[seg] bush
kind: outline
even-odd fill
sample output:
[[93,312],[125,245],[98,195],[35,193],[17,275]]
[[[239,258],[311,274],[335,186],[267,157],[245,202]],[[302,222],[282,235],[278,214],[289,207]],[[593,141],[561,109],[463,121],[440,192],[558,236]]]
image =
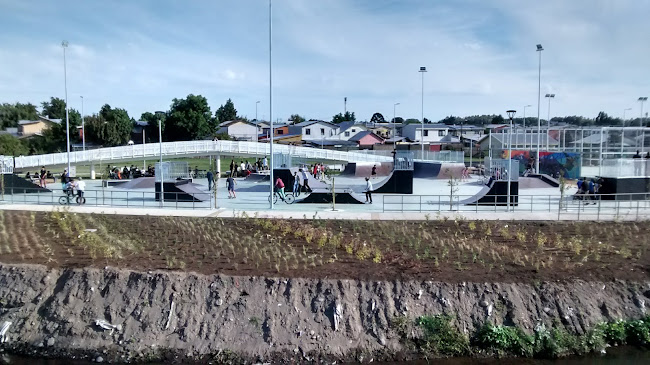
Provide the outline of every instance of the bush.
[[622,320],[617,320],[617,321],[600,324],[602,328],[605,340],[611,345],[622,345],[626,343],[627,336],[626,331],[626,323]]
[[424,316],[419,318],[416,322],[417,326],[422,328],[424,333],[423,342],[420,347],[425,353],[449,356],[459,356],[468,354],[469,350],[469,340],[455,328],[451,323],[452,318],[444,315],[436,315],[434,316]]
[[495,326],[491,324],[485,324],[477,333],[473,342],[479,347],[495,351],[500,354],[507,353],[519,356],[530,357],[534,355],[534,346],[535,342],[533,337],[526,334],[520,329],[515,327],[501,326]]
[[628,344],[639,346],[646,346],[650,345],[650,317],[646,317],[641,320],[636,320],[628,321],[625,326],[626,330],[626,336]]

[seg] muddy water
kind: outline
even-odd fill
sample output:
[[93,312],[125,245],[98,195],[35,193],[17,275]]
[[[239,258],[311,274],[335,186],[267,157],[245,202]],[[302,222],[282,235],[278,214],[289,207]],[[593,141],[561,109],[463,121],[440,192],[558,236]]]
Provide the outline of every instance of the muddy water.
[[[650,351],[644,351],[634,348],[619,348],[615,349],[610,349],[607,355],[593,355],[555,360],[512,359],[484,359],[462,358],[436,360],[431,362],[440,365],[553,365],[621,365],[644,364],[650,364]],[[0,364],[23,365],[87,365],[96,364],[96,362],[29,358],[11,356],[4,354],[0,356]],[[416,362],[396,363],[375,363],[386,365],[424,365],[429,364],[425,361],[414,361]],[[161,363],[149,363],[146,365],[164,365]]]

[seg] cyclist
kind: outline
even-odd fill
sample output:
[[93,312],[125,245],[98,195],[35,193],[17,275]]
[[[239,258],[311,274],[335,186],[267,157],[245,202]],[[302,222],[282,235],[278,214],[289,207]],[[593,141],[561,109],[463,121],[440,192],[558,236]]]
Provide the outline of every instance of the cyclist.
[[285,194],[284,190],[285,186],[284,183],[280,177],[279,176],[276,180],[275,185],[275,192],[278,193],[283,202],[285,199]]
[[72,197],[74,194],[74,184],[69,178],[68,180],[65,184],[64,182],[64,193],[67,195],[65,196]]

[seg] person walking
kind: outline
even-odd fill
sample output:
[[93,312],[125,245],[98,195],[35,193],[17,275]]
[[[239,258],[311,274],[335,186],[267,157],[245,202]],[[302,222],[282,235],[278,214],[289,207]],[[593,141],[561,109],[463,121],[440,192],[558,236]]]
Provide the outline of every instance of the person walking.
[[279,177],[278,177],[275,182],[275,190],[283,201],[285,201],[285,190],[284,192],[285,185],[281,178]]
[[372,183],[371,183],[369,178],[367,177],[364,179],[366,180],[365,195],[366,198],[365,203],[369,203],[372,204],[372,192],[373,188]]
[[235,199],[236,197],[235,188],[236,182],[233,177],[232,175],[227,178],[226,183],[229,195],[229,199]]
[[39,185],[44,188],[46,188],[46,178],[47,174],[46,170],[44,166],[42,166],[39,176]]
[[296,197],[300,195],[300,177],[298,176],[298,172],[294,172],[293,193],[295,197]]
[[84,182],[80,176],[74,185],[74,188],[75,190],[76,188],[78,197],[82,198],[84,197],[85,187],[86,187],[85,180]]
[[263,168],[264,170],[268,170],[268,161],[266,156],[265,156],[262,162],[263,166]]
[[208,182],[208,190],[211,191],[213,185],[214,179],[212,171],[208,170],[208,171],[206,174],[206,175]]
[[371,177],[374,179],[376,177],[377,173],[377,168],[376,164],[374,165],[373,166],[371,172]]
[[298,171],[301,173],[302,177],[302,185],[305,192],[306,193],[308,193],[312,191],[312,190],[309,186],[309,182],[308,184],[309,179],[309,175],[305,170],[301,169]]
[[[596,204],[595,199],[596,201],[595,192],[595,183],[594,179],[591,179],[588,184],[588,189],[589,199],[592,200],[594,205]],[[590,203],[585,203],[588,204]]]
[[235,160],[231,160],[230,169],[230,176],[233,177],[235,176],[236,169],[236,165],[234,161]]

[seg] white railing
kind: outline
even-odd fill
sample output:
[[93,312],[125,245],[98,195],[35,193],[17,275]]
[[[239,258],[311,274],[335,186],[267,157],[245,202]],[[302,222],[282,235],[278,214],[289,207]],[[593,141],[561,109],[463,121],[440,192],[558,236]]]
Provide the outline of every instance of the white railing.
[[[184,142],[162,142],[162,151],[163,157],[181,157],[214,154],[230,154],[238,156],[254,156],[259,157],[268,156],[270,152],[270,146],[266,143],[235,141],[188,141]],[[152,142],[151,144],[124,146],[74,152],[70,153],[70,164],[110,161],[122,161],[156,157],[160,156],[160,145]],[[392,157],[369,155],[364,153],[335,151],[305,147],[274,144],[274,153],[290,154],[294,157],[325,161],[370,162],[392,162]],[[67,153],[56,153],[43,155],[23,156],[15,158],[15,167],[20,168],[67,164]]]

